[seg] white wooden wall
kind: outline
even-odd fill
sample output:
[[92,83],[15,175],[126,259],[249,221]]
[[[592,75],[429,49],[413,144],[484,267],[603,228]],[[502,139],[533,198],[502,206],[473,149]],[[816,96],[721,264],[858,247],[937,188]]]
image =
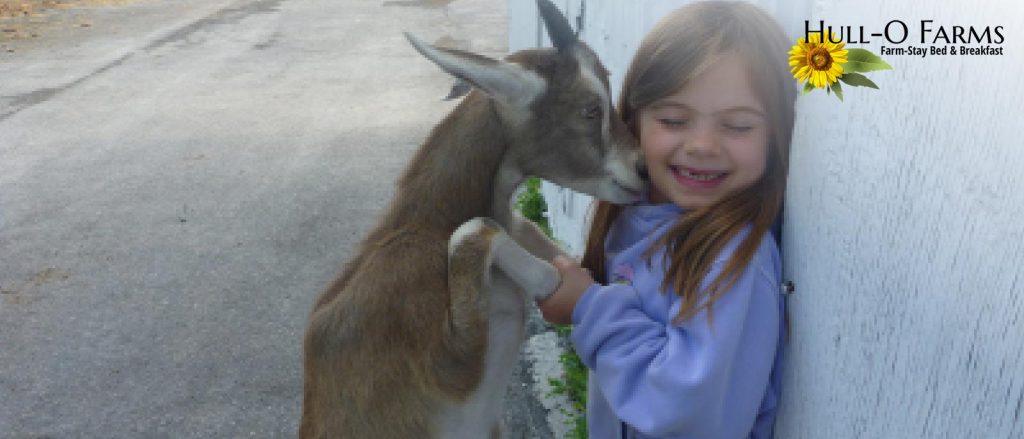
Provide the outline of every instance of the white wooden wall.
[[[794,281],[798,291],[788,299],[793,331],[788,346],[784,395],[776,432],[781,438],[1024,438],[1024,254],[1024,123],[1024,5],[1015,1],[975,2],[801,0],[756,2],[779,20],[793,41],[803,32],[803,19],[878,29],[897,18],[914,28],[921,19],[934,20],[931,26],[1003,26],[1004,56],[886,56],[894,71],[869,73],[882,90],[846,88],[844,104],[819,92],[799,98],[783,237],[785,277]],[[582,35],[608,65],[616,93],[636,45],[659,18],[687,0],[559,0],[572,19],[584,11]],[[546,184],[544,188],[555,233],[579,255],[589,198]],[[546,43],[531,0],[509,0],[510,46],[513,50]],[[875,37],[869,44],[852,45],[878,52],[883,41]]]

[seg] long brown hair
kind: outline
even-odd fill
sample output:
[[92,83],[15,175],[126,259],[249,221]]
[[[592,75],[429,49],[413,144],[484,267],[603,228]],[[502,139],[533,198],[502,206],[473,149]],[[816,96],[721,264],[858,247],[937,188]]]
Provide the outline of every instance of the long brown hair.
[[[732,286],[752,258],[766,233],[771,229],[782,209],[793,125],[796,88],[787,64],[788,41],[777,22],[757,7],[740,1],[705,1],[691,4],[677,10],[660,21],[642,42],[625,77],[619,103],[620,115],[635,135],[639,133],[637,124],[639,110],[661,98],[671,95],[728,51],[738,51],[747,62],[749,75],[767,112],[769,135],[767,163],[763,176],[750,186],[727,195],[712,205],[684,212],[676,223],[645,255],[649,258],[657,249],[665,248],[666,276],[661,286],[664,293],[671,286],[684,301],[674,322],[679,323],[692,317],[706,307],[710,324],[714,301]],[[595,211],[582,265],[592,271],[600,283],[607,283],[604,248],[605,237],[622,208],[600,201]],[[750,230],[719,274],[705,291],[699,291],[702,281],[725,246],[749,224]]]

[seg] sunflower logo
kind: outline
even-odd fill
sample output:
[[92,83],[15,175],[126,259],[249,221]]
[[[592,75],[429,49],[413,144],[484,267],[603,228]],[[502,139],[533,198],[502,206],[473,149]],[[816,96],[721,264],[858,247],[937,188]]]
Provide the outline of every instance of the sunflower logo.
[[803,95],[817,88],[824,88],[828,94],[834,93],[839,100],[843,100],[843,91],[840,82],[853,86],[862,86],[878,89],[877,85],[861,73],[880,70],[889,70],[893,68],[879,57],[867,50],[858,48],[844,49],[845,43],[841,42],[835,43],[832,33],[828,33],[816,32],[808,35],[808,39],[801,38],[788,53],[792,73],[798,83],[803,82]]

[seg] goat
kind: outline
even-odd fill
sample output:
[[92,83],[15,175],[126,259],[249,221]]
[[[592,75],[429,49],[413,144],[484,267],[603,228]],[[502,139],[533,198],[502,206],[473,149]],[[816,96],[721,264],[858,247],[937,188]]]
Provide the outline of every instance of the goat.
[[611,103],[606,71],[590,48],[576,38],[565,17],[547,0],[537,2],[555,49],[520,50],[501,61],[462,51],[433,47],[406,33],[416,51],[474,88],[431,133],[399,180],[396,194],[381,219],[337,278],[317,297],[304,338],[304,390],[299,438],[500,438],[505,389],[518,358],[524,332],[527,298],[547,297],[560,283],[559,273],[547,262],[562,251],[511,207],[511,196],[527,176],[536,176],[615,203],[638,202],[646,186],[637,142],[617,116]]

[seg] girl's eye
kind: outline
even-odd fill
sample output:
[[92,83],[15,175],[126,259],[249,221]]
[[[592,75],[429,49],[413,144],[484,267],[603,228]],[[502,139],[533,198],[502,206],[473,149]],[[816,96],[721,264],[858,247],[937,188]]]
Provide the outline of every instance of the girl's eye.
[[682,127],[686,124],[687,120],[679,118],[662,118],[658,121],[663,125],[670,128],[678,128]]
[[727,124],[723,126],[729,131],[735,133],[745,133],[750,131],[754,127],[750,126],[736,125],[731,125]]

